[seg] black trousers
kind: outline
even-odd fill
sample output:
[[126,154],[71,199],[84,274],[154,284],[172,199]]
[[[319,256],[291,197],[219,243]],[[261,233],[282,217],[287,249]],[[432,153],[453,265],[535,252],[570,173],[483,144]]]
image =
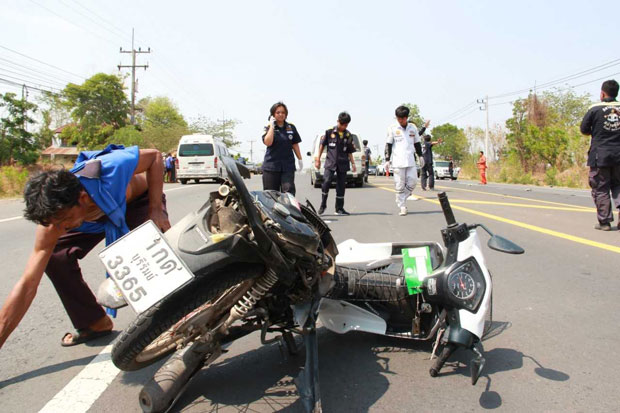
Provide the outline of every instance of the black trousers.
[[435,179],[434,175],[433,164],[429,164],[425,163],[425,164],[421,171],[421,185],[423,189],[427,188],[427,179],[428,181],[428,188],[433,189],[434,187]]
[[285,172],[263,171],[263,190],[275,190],[281,192],[286,192],[290,193],[294,196],[296,192],[294,181],[294,171],[289,172]]
[[600,224],[606,224],[613,221],[612,207],[611,203],[613,199],[615,207],[620,209],[620,165],[606,167],[590,167],[589,176],[589,184],[592,189],[591,194],[597,210],[597,218]]
[[336,199],[335,208],[336,210],[343,209],[344,205],[344,197],[346,185],[346,171],[334,170],[326,169],[324,175],[324,181],[322,185],[322,196],[321,207],[325,208],[331,183],[335,175],[337,180],[336,183]]
[[[106,314],[102,306],[97,303],[95,296],[83,278],[78,261],[86,256],[99,242],[105,238],[105,233],[93,233],[69,232],[59,238],[48,263],[45,271],[55,288],[75,328],[80,329],[88,327]],[[127,205],[126,212],[126,221],[128,226],[131,231],[149,219],[149,206],[148,193],[145,193]],[[165,195],[163,195],[164,209],[167,215]],[[102,270],[102,281],[104,274]]]

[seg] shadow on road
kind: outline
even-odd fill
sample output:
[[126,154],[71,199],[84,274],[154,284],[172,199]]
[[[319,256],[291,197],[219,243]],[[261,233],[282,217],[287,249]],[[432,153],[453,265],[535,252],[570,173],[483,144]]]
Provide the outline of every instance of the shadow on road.
[[[285,360],[277,345],[261,347],[216,364],[200,372],[172,410],[177,411],[198,407],[200,411],[213,412],[223,408],[241,411],[270,411],[299,412],[303,411],[293,379],[297,376],[304,362],[304,352]],[[320,381],[322,405],[326,411],[368,411],[385,393],[389,387],[388,374],[395,374],[390,370],[389,359],[381,354],[396,352],[431,352],[430,343],[419,343],[361,333],[338,335],[320,328],[319,337]]]
[[[483,355],[486,361],[480,380],[486,379],[487,383],[485,389],[479,399],[480,406],[486,409],[496,409],[502,405],[502,399],[500,394],[491,389],[491,376],[495,373],[521,369],[524,365],[524,359],[528,359],[534,362],[538,366],[533,370],[537,375],[547,380],[564,382],[570,379],[569,375],[560,371],[548,368],[541,365],[536,359],[517,350],[504,348],[496,348],[487,352],[483,351]],[[455,353],[451,362],[446,364],[443,371],[439,376],[460,375],[471,377],[470,365],[470,361],[473,355],[471,352],[460,350]],[[451,367],[452,371],[446,371]]]

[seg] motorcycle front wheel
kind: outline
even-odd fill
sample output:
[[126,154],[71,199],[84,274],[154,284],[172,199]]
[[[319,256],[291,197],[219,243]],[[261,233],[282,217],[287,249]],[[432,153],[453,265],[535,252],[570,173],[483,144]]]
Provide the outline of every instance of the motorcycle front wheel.
[[192,321],[207,309],[214,302],[229,292],[231,288],[247,280],[259,277],[265,270],[258,265],[248,266],[244,265],[225,268],[206,277],[197,277],[179,290],[162,300],[136,318],[119,336],[114,343],[111,354],[112,361],[120,370],[129,371],[141,369],[159,360],[177,349],[177,345],[186,343],[191,337]]

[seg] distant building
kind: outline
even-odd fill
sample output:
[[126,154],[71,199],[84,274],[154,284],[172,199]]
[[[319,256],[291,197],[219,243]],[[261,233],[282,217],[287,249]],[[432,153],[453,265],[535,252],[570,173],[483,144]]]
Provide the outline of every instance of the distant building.
[[41,154],[41,158],[44,160],[48,160],[53,163],[60,164],[73,164],[76,160],[79,152],[76,144],[70,144],[61,138],[61,134],[62,130],[71,124],[66,124],[54,130],[54,135],[52,139],[52,145],[44,150]]

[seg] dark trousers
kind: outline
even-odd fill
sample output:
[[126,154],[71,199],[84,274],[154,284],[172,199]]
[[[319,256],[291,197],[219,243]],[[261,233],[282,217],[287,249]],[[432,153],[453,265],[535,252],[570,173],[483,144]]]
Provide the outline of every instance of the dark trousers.
[[294,171],[289,172],[285,172],[263,171],[263,177],[262,175],[263,185],[263,190],[275,190],[281,192],[288,192],[295,196],[296,190],[294,180]]
[[[103,233],[93,234],[89,233],[71,232],[60,237],[47,265],[45,272],[52,282],[74,327],[78,329],[86,328],[105,315],[104,309],[96,301],[95,296],[84,280],[77,260],[84,258],[106,235]],[[150,219],[148,212],[149,206],[148,194],[146,193],[127,205],[126,214],[126,221],[130,229],[133,229]],[[164,194],[163,199],[165,209],[166,203]]]
[[591,193],[597,210],[597,218],[600,224],[605,224],[613,222],[613,217],[611,201],[613,200],[615,207],[620,209],[620,165],[606,167],[590,167],[589,176],[589,184],[592,189]]
[[324,181],[322,185],[322,196],[321,207],[325,208],[326,206],[328,195],[332,180],[336,175],[336,200],[335,207],[336,211],[343,209],[344,205],[344,199],[346,184],[346,171],[332,170],[326,169],[324,173]]
[[[421,185],[423,189],[429,188],[432,189],[434,188],[435,179],[434,175],[433,164],[431,163],[425,163],[421,171]],[[427,184],[427,180],[428,182],[428,187]]]

